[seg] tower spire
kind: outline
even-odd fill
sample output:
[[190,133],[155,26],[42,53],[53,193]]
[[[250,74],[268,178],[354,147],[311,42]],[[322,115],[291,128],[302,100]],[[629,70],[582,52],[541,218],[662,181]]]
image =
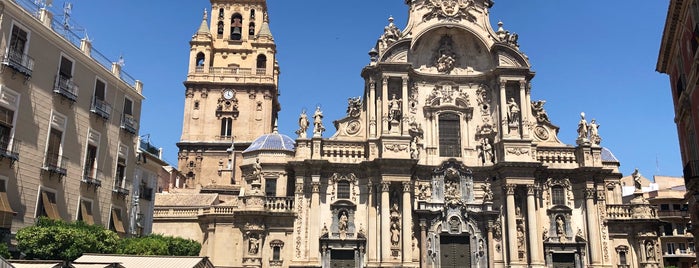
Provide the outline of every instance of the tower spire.
[[203,12],[203,19],[201,24],[197,32],[198,33],[210,34],[209,28],[207,23],[208,19],[208,13],[206,7]]

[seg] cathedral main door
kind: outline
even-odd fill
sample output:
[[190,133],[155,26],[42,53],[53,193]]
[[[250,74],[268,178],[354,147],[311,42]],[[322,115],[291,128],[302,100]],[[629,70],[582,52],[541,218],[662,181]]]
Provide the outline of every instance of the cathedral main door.
[[355,268],[355,258],[353,250],[332,250],[331,253],[330,267],[335,268]]
[[553,253],[552,258],[553,267],[560,268],[574,268],[576,267],[575,262],[575,254],[573,253]]
[[440,268],[456,268],[471,267],[471,253],[469,240],[469,236],[443,236],[440,237]]

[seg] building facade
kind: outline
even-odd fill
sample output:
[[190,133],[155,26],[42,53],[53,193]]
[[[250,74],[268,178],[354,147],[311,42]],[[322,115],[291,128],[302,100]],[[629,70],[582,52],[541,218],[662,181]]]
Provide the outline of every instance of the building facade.
[[660,176],[654,176],[654,182],[659,185],[657,190],[648,192],[649,202],[658,209],[658,216],[662,223],[662,227],[660,237],[664,267],[673,266],[680,268],[684,268],[697,267],[696,258],[696,250],[694,238],[689,230],[691,230],[691,223],[688,211],[688,206],[685,196],[686,190],[683,178]]
[[178,167],[199,188],[195,193],[157,195],[153,232],[184,236],[203,242],[202,255],[209,256],[216,266],[226,267],[660,267],[659,222],[654,208],[644,198],[639,184],[630,203],[623,203],[618,160],[601,143],[595,120],[587,121],[584,114],[578,124],[577,145],[562,144],[557,136],[559,128],[551,122],[544,108],[545,101],[531,99],[531,80],[534,76],[527,57],[519,49],[518,36],[502,28],[492,29],[489,14],[491,0],[433,1],[417,0],[405,1],[409,8],[409,22],[400,30],[390,18],[361,72],[365,82],[362,98],[349,98],[346,117],[333,122],[337,130],[327,139],[322,134],[330,127],[319,108],[300,115],[296,140],[279,133],[276,128],[278,68],[274,60],[275,49],[264,0],[212,0],[211,22],[207,13],[191,42],[190,63],[185,92],[185,111]]
[[0,24],[2,61],[0,65],[0,157],[0,178],[3,232],[13,234],[20,228],[33,225],[37,217],[42,216],[69,221],[79,220],[104,226],[125,235],[129,221],[130,193],[134,172],[138,126],[142,99],[142,84],[124,73],[118,63],[112,63],[93,48],[87,39],[80,40],[63,22],[53,19],[54,13],[37,1],[0,1]]
[[695,238],[699,235],[699,206],[699,150],[699,136],[697,132],[699,128],[699,96],[696,92],[699,77],[697,75],[698,65],[695,60],[698,56],[699,44],[699,2],[692,0],[671,0],[669,6],[668,13],[662,39],[656,71],[669,75],[673,102],[675,109],[675,118],[684,168],[683,172],[687,190],[687,197],[689,204],[689,209],[693,224],[692,232]]

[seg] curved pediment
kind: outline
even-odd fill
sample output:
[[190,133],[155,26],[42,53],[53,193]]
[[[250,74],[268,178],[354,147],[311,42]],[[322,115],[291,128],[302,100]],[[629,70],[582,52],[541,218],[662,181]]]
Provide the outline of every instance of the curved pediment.
[[531,67],[529,62],[527,58],[519,51],[510,46],[505,45],[501,44],[495,44],[492,49],[493,53],[494,60],[497,64],[497,67],[508,67],[527,68]]
[[408,58],[408,60],[418,72],[431,74],[454,75],[474,75],[481,74],[493,69],[494,65],[487,42],[469,28],[458,24],[448,24],[444,25],[439,25],[428,29],[414,38]]

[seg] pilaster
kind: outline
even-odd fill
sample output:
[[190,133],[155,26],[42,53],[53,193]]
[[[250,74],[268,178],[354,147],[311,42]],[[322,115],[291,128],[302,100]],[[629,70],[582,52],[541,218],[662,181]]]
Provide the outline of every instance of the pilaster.
[[411,182],[402,182],[403,189],[402,196],[403,196],[402,205],[403,210],[402,213],[402,251],[403,263],[408,263],[412,262],[412,239],[413,235],[412,222],[412,213],[411,190]]
[[381,223],[381,261],[384,262],[391,259],[391,252],[390,245],[391,247],[390,236],[390,198],[389,194],[390,188],[390,182],[385,182],[381,182],[381,215],[380,213]]
[[590,256],[592,265],[601,265],[602,263],[601,256],[600,239],[598,219],[597,210],[594,201],[596,194],[596,189],[592,188],[587,188],[584,192],[586,203],[586,211],[588,238],[588,244],[590,252]]

